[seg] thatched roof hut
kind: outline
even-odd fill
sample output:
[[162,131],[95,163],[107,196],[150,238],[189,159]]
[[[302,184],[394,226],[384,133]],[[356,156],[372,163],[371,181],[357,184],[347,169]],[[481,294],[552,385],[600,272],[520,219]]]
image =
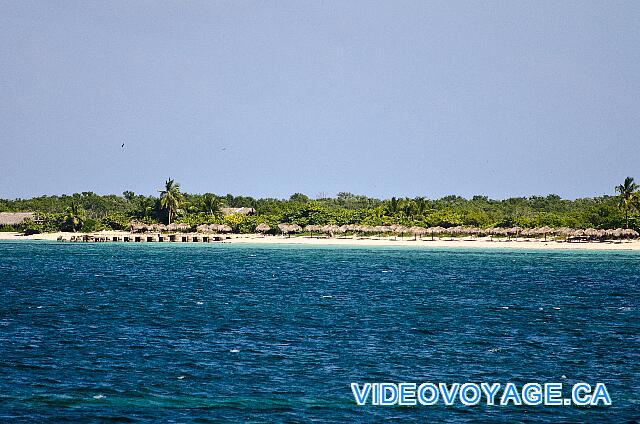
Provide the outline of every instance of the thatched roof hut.
[[33,212],[0,212],[0,225],[18,225],[23,223],[27,220],[30,220],[36,223],[37,219],[36,214]]
[[255,215],[255,209],[248,207],[233,208],[227,207],[223,207],[225,208],[221,208],[221,212],[226,216],[234,214],[253,215]]

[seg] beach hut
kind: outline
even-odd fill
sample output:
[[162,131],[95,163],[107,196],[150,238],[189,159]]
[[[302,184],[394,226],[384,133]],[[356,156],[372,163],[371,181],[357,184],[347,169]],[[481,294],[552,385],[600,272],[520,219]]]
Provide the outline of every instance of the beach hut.
[[42,219],[37,216],[35,212],[0,212],[0,225],[9,225],[13,226],[22,224],[26,221],[29,220],[33,222],[42,222]]

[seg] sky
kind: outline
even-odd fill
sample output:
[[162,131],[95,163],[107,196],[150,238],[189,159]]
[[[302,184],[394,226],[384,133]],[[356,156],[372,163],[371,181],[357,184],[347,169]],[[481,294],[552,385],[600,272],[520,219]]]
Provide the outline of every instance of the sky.
[[608,194],[628,176],[640,177],[640,1],[509,1],[493,2],[336,0],[332,1],[49,1],[0,1],[0,198],[11,198],[79,192],[155,194],[169,176],[179,182],[184,192],[246,195],[283,198],[299,191],[313,197],[349,192],[383,198],[402,196],[487,195],[493,198],[554,194],[569,198]]

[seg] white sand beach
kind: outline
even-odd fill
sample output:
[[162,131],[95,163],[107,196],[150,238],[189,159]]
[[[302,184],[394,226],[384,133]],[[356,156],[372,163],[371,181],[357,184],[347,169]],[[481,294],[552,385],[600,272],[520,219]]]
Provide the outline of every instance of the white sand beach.
[[[419,238],[415,240],[411,237],[336,237],[330,238],[303,236],[266,236],[259,234],[230,234],[225,236],[224,243],[249,244],[301,245],[330,246],[365,246],[369,247],[382,246],[394,246],[440,248],[476,248],[491,249],[495,248],[522,249],[577,250],[640,250],[640,240],[632,240],[597,242],[571,242],[537,239],[526,239],[522,238],[514,239],[482,237],[476,238],[451,238],[447,237],[431,239],[432,238]],[[60,232],[31,235],[27,236],[14,232],[0,232],[0,240],[39,240],[56,241],[61,237],[66,241],[70,241],[71,237],[84,235],[80,233]],[[114,237],[135,237],[132,233],[120,231],[104,231],[90,234],[89,235],[110,240]]]

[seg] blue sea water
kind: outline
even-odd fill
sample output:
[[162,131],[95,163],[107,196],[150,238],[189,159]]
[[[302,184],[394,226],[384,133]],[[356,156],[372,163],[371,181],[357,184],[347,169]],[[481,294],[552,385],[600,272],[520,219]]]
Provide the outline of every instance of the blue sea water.
[[[0,247],[0,422],[375,422],[387,419],[402,422],[635,422],[640,421],[640,253],[632,252],[448,250],[401,248],[355,248],[236,245],[84,244],[33,242],[1,242]],[[614,403],[609,407],[489,406],[356,406],[350,387],[350,382],[469,382],[562,382],[568,386],[580,381],[605,383]]]

